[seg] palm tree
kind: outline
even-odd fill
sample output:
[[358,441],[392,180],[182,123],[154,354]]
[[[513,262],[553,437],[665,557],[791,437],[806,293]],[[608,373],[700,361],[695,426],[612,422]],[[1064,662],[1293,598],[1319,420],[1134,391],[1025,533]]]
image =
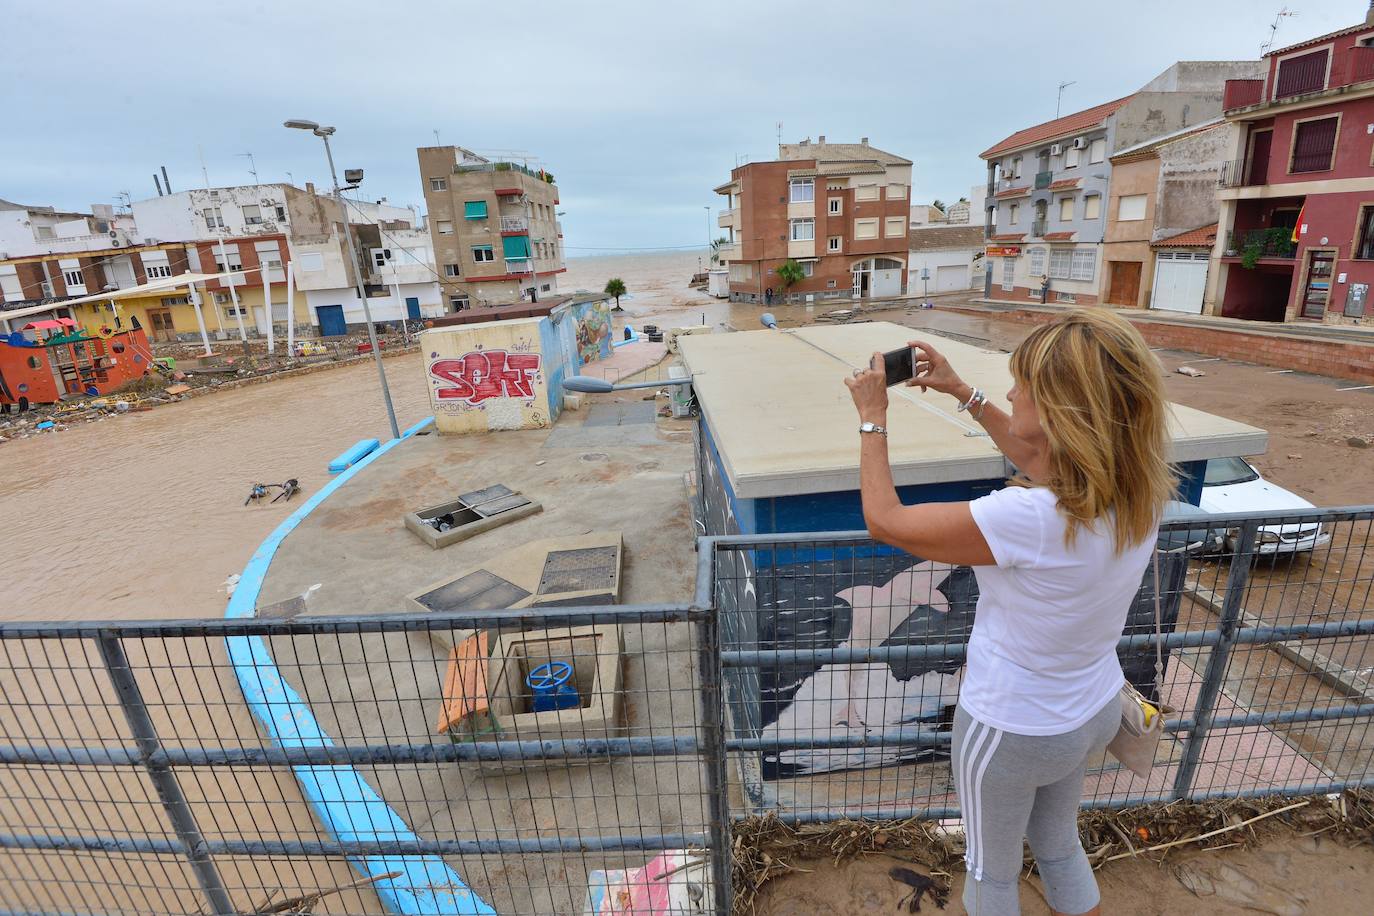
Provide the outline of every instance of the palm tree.
[[621,278],[616,277],[609,280],[605,286],[604,293],[615,298],[616,302],[616,309],[620,309],[620,297],[627,292],[625,284]]
[[720,259],[720,249],[730,243],[728,237],[722,237],[712,240],[710,246],[710,264],[718,264]]
[[790,258],[776,269],[776,276],[783,287],[783,293],[794,284],[801,281],[805,276],[803,269],[795,259]]

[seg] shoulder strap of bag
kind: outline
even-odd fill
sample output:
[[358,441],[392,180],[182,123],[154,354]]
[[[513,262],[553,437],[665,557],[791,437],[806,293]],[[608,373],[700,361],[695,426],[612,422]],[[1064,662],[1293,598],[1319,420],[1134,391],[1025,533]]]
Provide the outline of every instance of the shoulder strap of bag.
[[1156,656],[1155,669],[1156,699],[1162,699],[1163,684],[1164,670],[1162,651],[1162,621],[1160,587],[1159,560],[1160,551],[1156,545],[1152,553],[1153,588],[1154,596],[1155,652]]

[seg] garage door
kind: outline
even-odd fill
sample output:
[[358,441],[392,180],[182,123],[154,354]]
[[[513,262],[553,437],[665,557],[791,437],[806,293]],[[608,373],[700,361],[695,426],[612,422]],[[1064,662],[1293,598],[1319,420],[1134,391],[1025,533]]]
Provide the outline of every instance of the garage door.
[[936,291],[943,292],[967,289],[969,287],[968,276],[969,272],[967,267],[962,265],[946,265],[936,267]]
[[1159,251],[1156,256],[1154,285],[1151,303],[1151,308],[1197,314],[1201,314],[1206,281],[1209,251]]

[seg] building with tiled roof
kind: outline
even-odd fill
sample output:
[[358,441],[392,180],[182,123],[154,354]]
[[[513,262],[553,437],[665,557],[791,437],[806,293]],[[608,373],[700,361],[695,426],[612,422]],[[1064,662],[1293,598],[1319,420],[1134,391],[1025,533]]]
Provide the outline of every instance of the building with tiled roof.
[[[996,298],[1038,302],[1047,291],[1051,301],[1082,304],[1100,303],[1106,293],[1103,248],[1111,205],[1115,154],[1166,136],[1191,131],[1220,117],[1225,79],[1255,74],[1259,63],[1239,61],[1189,61],[1176,63],[1132,94],[1017,130],[994,143],[980,155],[987,167],[989,264],[987,294]],[[1008,236],[1024,236],[1024,244],[1008,244]]]
[[[728,272],[729,297],[734,301],[765,302],[899,295],[907,288],[907,245],[912,161],[870,145],[866,136],[857,143],[828,143],[823,135],[818,140],[779,145],[777,161],[748,163],[733,170],[731,180],[714,189],[727,199],[727,208],[718,215],[718,226],[729,231],[729,243],[718,253]],[[792,259],[802,267],[803,279],[787,286],[778,279],[778,267]]]

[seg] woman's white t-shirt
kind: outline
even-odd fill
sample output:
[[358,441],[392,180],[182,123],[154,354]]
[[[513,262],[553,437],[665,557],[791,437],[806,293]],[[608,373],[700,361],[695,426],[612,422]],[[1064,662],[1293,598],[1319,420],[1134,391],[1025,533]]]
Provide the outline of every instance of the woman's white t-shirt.
[[1124,678],[1115,649],[1156,541],[1153,536],[1116,554],[1110,526],[1080,527],[1071,548],[1064,545],[1066,518],[1059,511],[1055,495],[1048,488],[1010,486],[969,503],[973,517],[991,550],[996,566],[973,566],[980,591],[959,702],[972,717],[996,728],[1023,735],[1054,735],[1072,731],[1087,722],[1120,691]]

